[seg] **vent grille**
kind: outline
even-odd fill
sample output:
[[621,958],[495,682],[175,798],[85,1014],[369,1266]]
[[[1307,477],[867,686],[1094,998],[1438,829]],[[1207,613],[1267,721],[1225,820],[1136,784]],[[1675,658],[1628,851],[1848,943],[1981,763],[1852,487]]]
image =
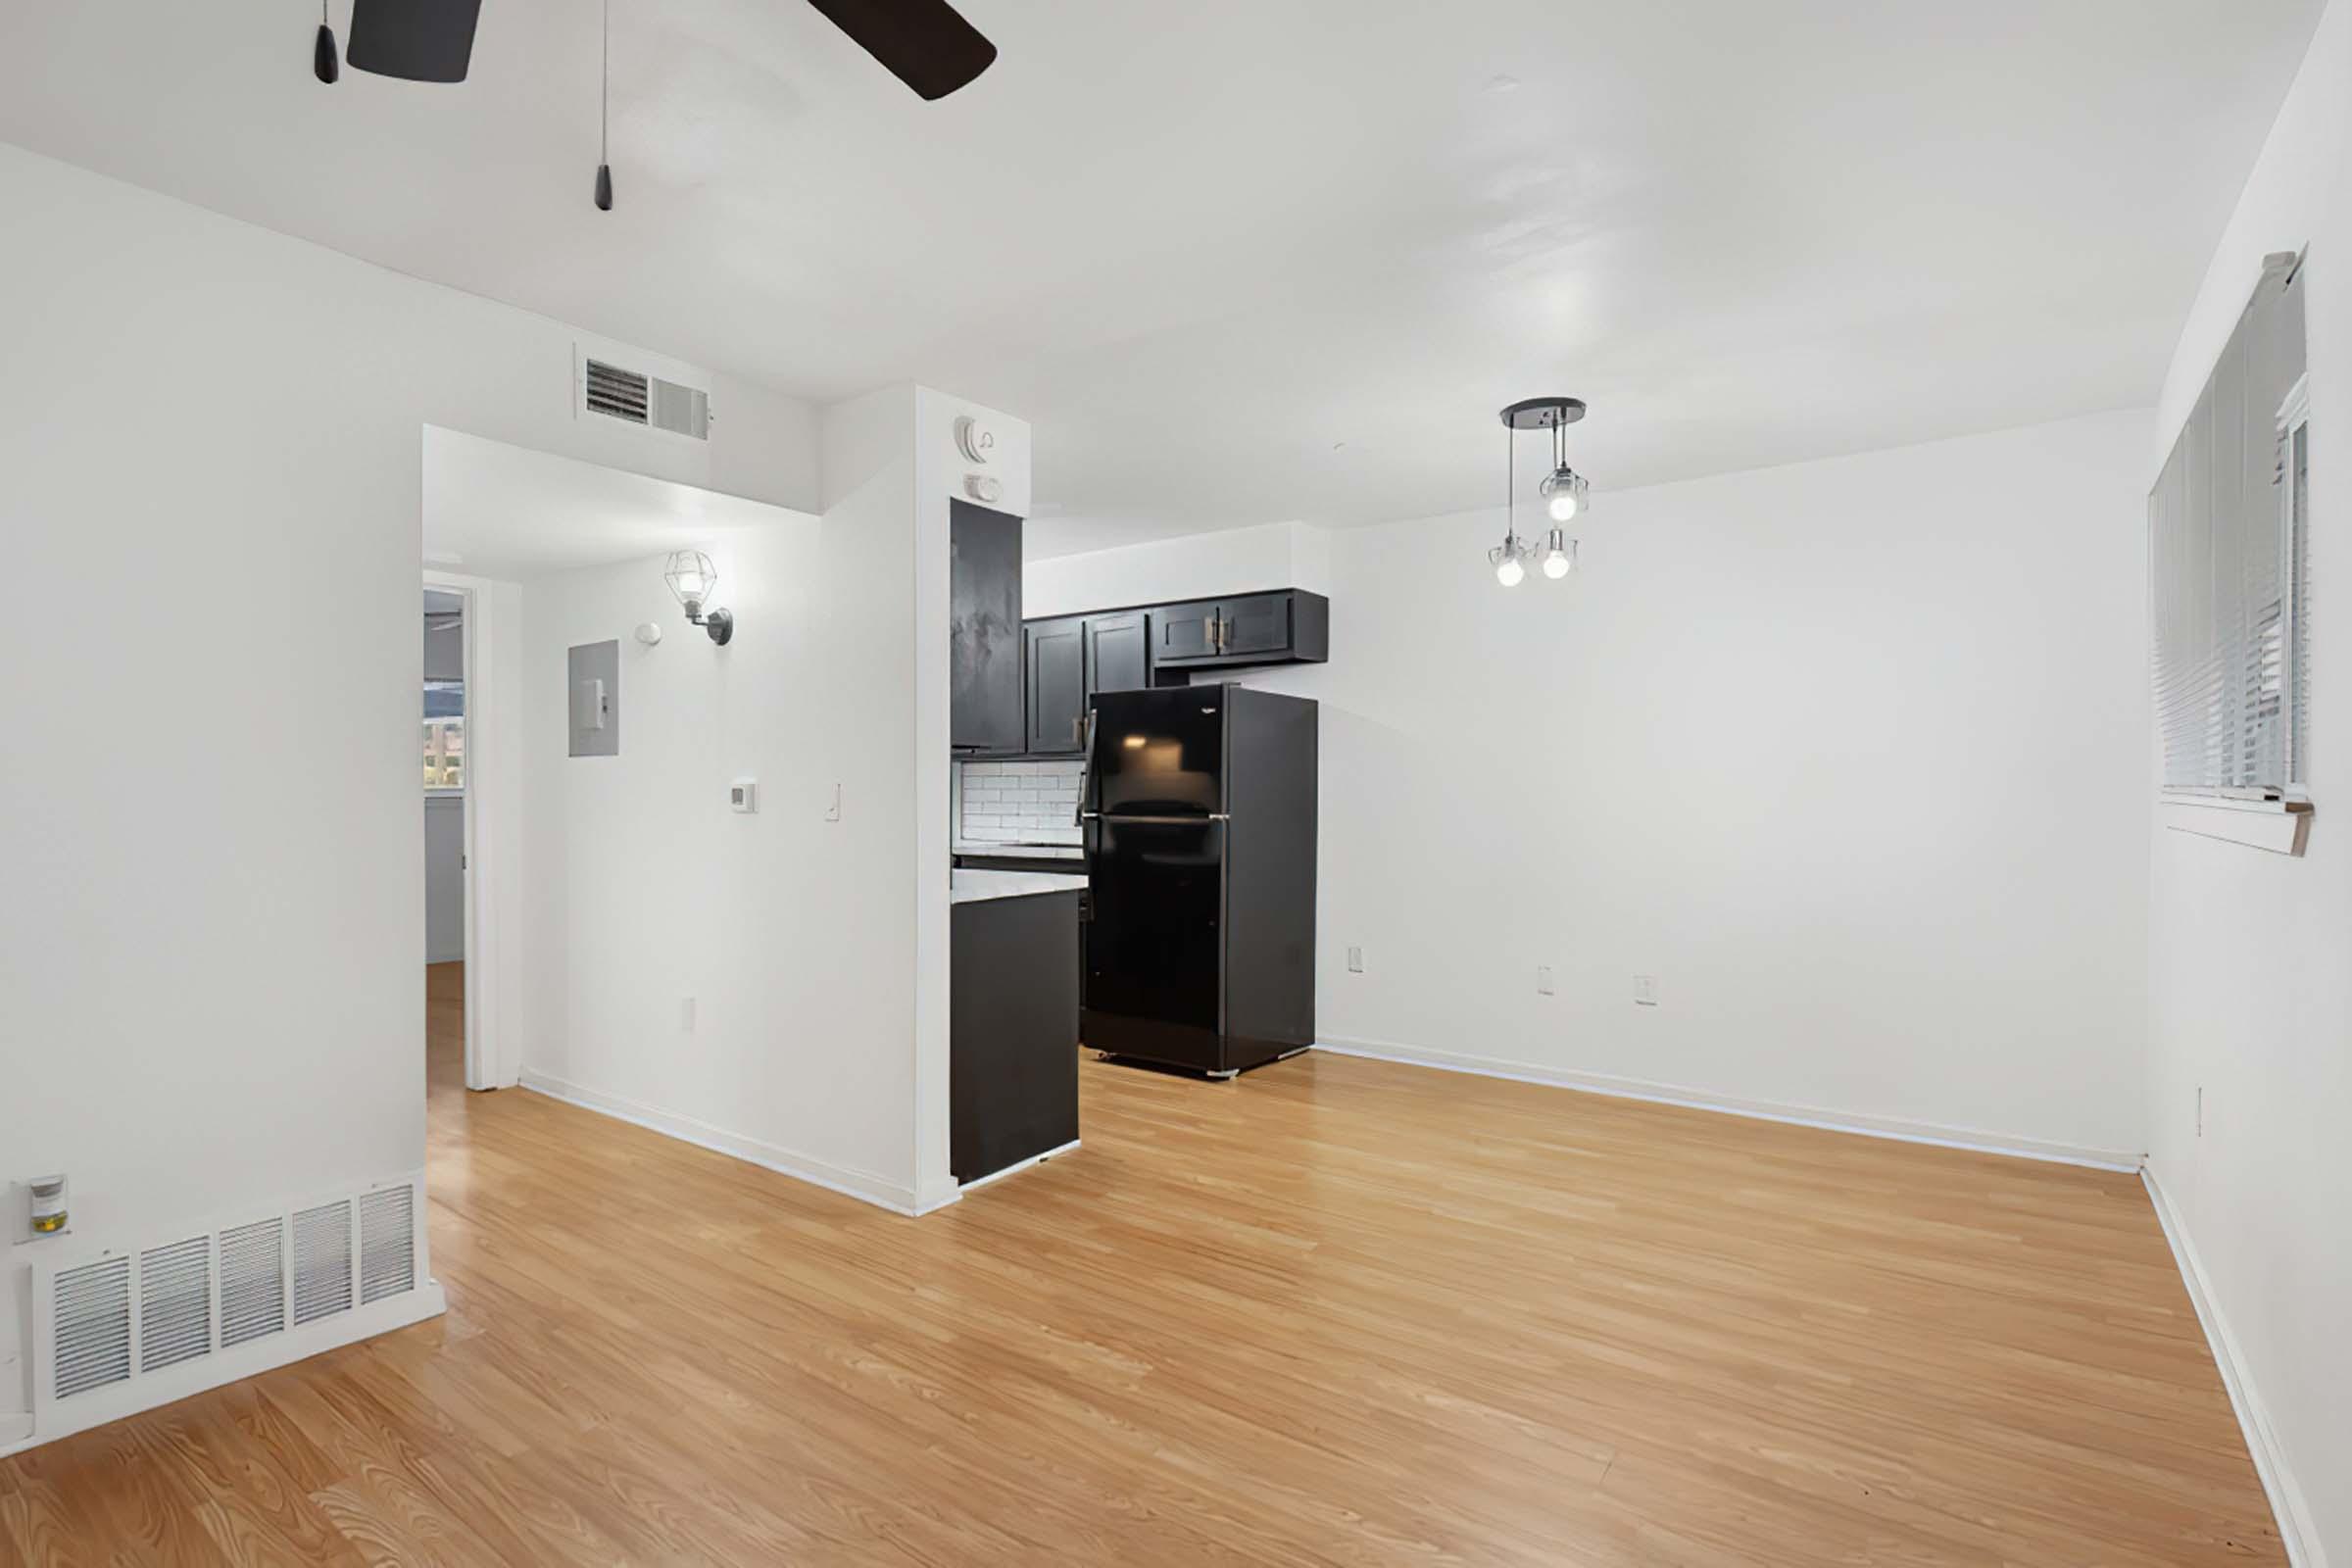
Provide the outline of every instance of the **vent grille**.
[[360,1200],[360,1298],[363,1304],[410,1291],[415,1283],[413,1189],[404,1185],[365,1195]]
[[298,1326],[349,1309],[352,1304],[352,1203],[342,1200],[293,1214],[293,1320]]
[[130,1258],[125,1254],[59,1273],[54,1280],[54,1396],[60,1399],[129,1378],[131,1370]]
[[652,422],[656,427],[701,439],[708,439],[709,416],[708,394],[701,390],[656,378],[651,383],[653,398],[651,411]]
[[582,359],[581,404],[586,410],[635,424],[708,440],[710,417],[709,394],[704,390],[660,378],[593,359]]
[[141,1253],[139,1269],[140,1293],[139,1347],[141,1371],[149,1372],[210,1353],[212,1347],[212,1237],[201,1236]]
[[589,410],[641,425],[648,423],[650,379],[645,375],[591,359],[585,362],[585,406]]
[[221,1232],[220,1242],[221,1345],[227,1348],[282,1330],[285,1326],[283,1221],[273,1218]]

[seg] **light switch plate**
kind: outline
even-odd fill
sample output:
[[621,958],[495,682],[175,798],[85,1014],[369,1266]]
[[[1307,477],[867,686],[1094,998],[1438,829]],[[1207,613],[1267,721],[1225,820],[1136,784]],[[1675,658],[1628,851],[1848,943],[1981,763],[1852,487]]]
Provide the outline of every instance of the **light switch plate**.
[[758,784],[755,778],[741,778],[732,782],[729,789],[729,802],[731,809],[739,813],[752,813],[758,811]]

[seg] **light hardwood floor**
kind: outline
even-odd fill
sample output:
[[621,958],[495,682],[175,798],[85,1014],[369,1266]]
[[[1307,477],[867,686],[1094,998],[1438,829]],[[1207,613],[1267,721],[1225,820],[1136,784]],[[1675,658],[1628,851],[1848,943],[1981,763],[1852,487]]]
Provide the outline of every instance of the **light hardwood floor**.
[[1313,1054],[1221,1086],[1086,1061],[1083,1150],[917,1222],[518,1090],[469,1096],[460,1088],[452,966],[434,975],[430,1176],[434,1263],[453,1303],[449,1316],[0,1463],[0,1563],[281,1561],[312,1563],[647,1562],[1025,1564],[2158,1564],[2283,1561],[2257,1480],[2148,1202],[2132,1177],[1948,1152]]

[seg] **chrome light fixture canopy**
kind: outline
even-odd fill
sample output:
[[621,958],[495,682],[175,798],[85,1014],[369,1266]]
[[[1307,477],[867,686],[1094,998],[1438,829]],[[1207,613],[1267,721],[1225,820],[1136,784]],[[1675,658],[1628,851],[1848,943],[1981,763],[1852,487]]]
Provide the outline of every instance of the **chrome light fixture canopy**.
[[733,620],[731,612],[724,608],[705,610],[716,586],[717,573],[709,557],[700,551],[682,550],[671,553],[666,563],[664,580],[683,608],[690,623],[704,627],[714,643],[723,646],[731,639]]

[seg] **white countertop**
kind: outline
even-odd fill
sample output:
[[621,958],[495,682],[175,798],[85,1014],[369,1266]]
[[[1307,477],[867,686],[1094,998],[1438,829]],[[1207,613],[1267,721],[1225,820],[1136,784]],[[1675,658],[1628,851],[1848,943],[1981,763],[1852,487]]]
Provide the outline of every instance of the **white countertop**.
[[1090,884],[1085,876],[1040,872],[954,869],[951,873],[951,904],[958,904],[1042,894],[1085,891]]
[[980,841],[953,840],[951,853],[961,856],[984,856],[1018,858],[1085,859],[1086,852],[1082,846],[1074,844],[1025,844]]

